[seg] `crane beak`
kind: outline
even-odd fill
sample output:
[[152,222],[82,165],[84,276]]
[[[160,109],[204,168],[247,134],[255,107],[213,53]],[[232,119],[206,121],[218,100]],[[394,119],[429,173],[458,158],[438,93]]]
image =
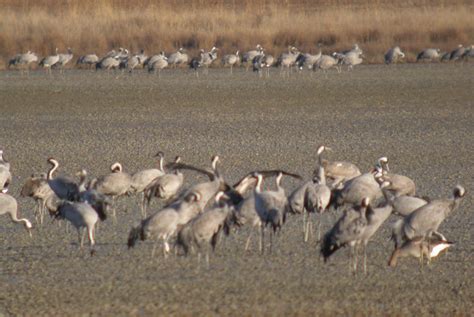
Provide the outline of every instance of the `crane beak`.
[[28,229],[28,233],[30,237],[30,238],[34,238],[33,237],[31,229]]

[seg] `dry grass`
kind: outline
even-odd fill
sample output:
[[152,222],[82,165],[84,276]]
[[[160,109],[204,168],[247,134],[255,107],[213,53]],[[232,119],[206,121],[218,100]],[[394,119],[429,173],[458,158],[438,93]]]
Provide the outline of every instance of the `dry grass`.
[[42,56],[53,52],[56,46],[63,52],[69,45],[77,55],[94,52],[100,55],[112,48],[126,47],[134,51],[144,48],[150,53],[162,50],[169,52],[181,46],[188,48],[192,55],[198,48],[209,48],[214,45],[220,47],[222,52],[251,49],[259,42],[271,53],[277,54],[291,44],[305,51],[316,51],[316,44],[321,41],[328,52],[349,47],[356,42],[362,47],[369,62],[381,62],[383,53],[391,46],[398,45],[413,55],[423,47],[437,47],[447,51],[461,43],[467,45],[474,41],[474,28],[472,21],[474,6],[470,1],[416,1],[404,0],[394,4],[387,0],[371,1],[287,0],[267,1],[235,0],[154,0],[122,1],[104,0],[100,1],[86,0],[78,1],[38,0],[34,1],[0,0],[0,54],[4,60],[18,52],[32,50]]

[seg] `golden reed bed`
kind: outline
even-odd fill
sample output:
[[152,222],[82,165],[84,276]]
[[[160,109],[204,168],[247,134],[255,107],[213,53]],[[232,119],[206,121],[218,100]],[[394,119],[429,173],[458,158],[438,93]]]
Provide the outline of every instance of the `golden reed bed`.
[[31,50],[42,56],[52,53],[57,46],[63,52],[68,47],[72,48],[76,57],[86,53],[102,54],[113,48],[125,47],[134,52],[143,47],[149,54],[163,50],[168,53],[183,45],[193,56],[199,48],[209,48],[215,45],[221,49],[220,54],[238,50],[249,50],[259,43],[270,53],[277,55],[289,45],[295,45],[303,51],[317,52],[316,44],[320,42],[324,44],[323,50],[328,52],[351,47],[353,43],[358,43],[364,51],[368,63],[383,62],[383,54],[390,46],[399,45],[408,53],[407,59],[411,61],[419,50],[428,47],[437,47],[447,51],[461,44],[467,45],[474,44],[474,5],[472,1],[452,0],[432,1],[428,0],[414,1],[407,0],[395,1],[382,0],[374,1],[363,0],[345,1],[315,0],[253,0],[129,0],[76,0],[0,0],[0,67],[4,67],[8,58],[16,53]]

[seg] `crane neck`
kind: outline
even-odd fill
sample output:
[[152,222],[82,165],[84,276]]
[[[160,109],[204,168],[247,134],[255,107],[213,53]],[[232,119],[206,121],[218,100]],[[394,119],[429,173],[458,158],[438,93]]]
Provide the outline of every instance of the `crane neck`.
[[87,176],[85,174],[81,174],[80,176],[80,180],[78,188],[79,190],[79,192],[83,192],[86,191],[86,182]]
[[257,177],[257,183],[255,187],[255,192],[257,193],[261,193],[262,191],[262,187],[261,189],[262,183],[263,178],[262,175],[258,174]]
[[31,223],[28,219],[24,218],[20,218],[20,220],[17,216],[17,213],[15,212],[11,212],[10,215],[12,221],[16,223],[24,223],[25,227],[29,228],[28,229],[32,228],[32,224]]
[[283,178],[283,173],[279,173],[277,177],[276,178],[276,184],[278,191],[282,191],[283,189],[282,185],[281,187],[282,176]]
[[52,161],[48,161],[52,164],[52,166],[48,172],[47,177],[48,180],[52,180],[54,177],[53,178],[53,173],[56,171],[59,166],[58,162],[54,160],[50,160]]
[[386,202],[386,205],[391,205],[392,207],[395,199],[395,196],[391,193],[389,189],[385,188],[383,188],[381,189]]
[[159,169],[163,172],[164,172],[164,168],[163,163],[164,165],[164,160],[163,156],[160,156],[159,163]]

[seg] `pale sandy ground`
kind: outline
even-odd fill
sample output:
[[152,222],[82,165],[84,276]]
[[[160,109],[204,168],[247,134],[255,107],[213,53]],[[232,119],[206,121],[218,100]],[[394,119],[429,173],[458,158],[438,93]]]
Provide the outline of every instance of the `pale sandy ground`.
[[[474,63],[442,65],[360,66],[351,73],[303,73],[284,80],[275,69],[269,79],[259,79],[252,73],[239,70],[232,76],[225,70],[211,69],[209,75],[197,78],[183,70],[163,72],[161,79],[143,73],[132,76],[71,70],[51,77],[36,71],[26,78],[15,72],[0,72],[0,145],[11,162],[14,175],[11,193],[19,199],[22,215],[32,218],[33,201],[19,197],[19,190],[26,177],[33,173],[47,170],[46,158],[53,155],[63,164],[60,170],[71,174],[83,166],[92,175],[105,174],[113,161],[121,161],[126,171],[133,172],[155,164],[151,155],[162,149],[169,159],[180,154],[187,163],[208,166],[211,155],[219,154],[222,160],[221,169],[231,184],[245,173],[255,169],[284,168],[309,178],[314,167],[316,147],[324,143],[334,149],[328,159],[350,160],[366,171],[382,154],[390,158],[392,171],[409,176],[415,180],[420,194],[434,198],[449,196],[455,184],[463,184],[468,193],[460,208],[442,224],[441,231],[457,245],[421,271],[415,259],[404,259],[395,270],[386,265],[392,246],[389,240],[390,225],[397,217],[392,216],[369,245],[369,274],[353,277],[349,272],[348,249],[340,250],[326,265],[321,262],[314,237],[308,245],[302,242],[302,218],[292,215],[277,240],[274,254],[261,256],[254,249],[247,255],[242,251],[248,228],[223,239],[211,261],[210,269],[197,268],[197,257],[151,258],[152,243],[140,243],[135,250],[127,250],[126,240],[129,229],[140,220],[135,198],[123,198],[119,204],[118,225],[106,220],[97,231],[98,253],[92,259],[86,251],[78,253],[75,232],[65,233],[65,228],[49,222],[35,229],[31,240],[21,226],[15,226],[5,217],[0,217],[0,315],[54,315],[58,316],[97,315],[171,315],[342,315],[373,316],[474,315],[472,190],[474,183]],[[187,185],[205,178],[186,171]],[[338,215],[330,215],[324,219],[324,229],[328,230]],[[289,192],[298,183],[287,179],[283,183]],[[160,204],[154,203],[152,209],[159,210]]]

